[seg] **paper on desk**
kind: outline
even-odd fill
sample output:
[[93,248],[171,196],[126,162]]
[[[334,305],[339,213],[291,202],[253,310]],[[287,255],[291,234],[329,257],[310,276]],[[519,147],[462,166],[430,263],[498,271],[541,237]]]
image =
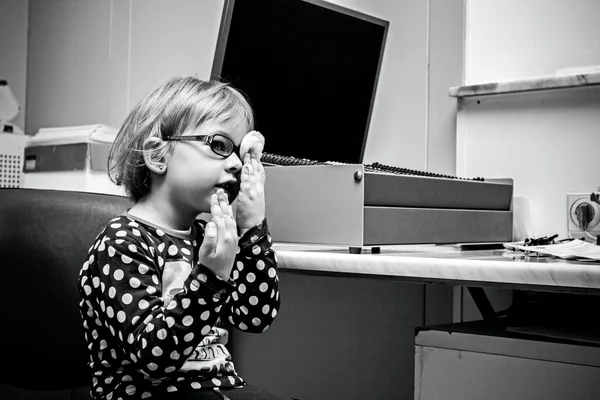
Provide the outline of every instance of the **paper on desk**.
[[507,248],[517,250],[538,253],[544,255],[550,255],[564,259],[584,259],[600,261],[600,246],[577,239],[571,241],[557,244],[540,246],[525,246],[521,243],[508,243],[503,246]]

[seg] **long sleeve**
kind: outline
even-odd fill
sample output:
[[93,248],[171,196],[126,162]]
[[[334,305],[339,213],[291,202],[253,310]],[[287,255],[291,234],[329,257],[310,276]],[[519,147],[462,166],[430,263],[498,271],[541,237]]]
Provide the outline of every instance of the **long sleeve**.
[[224,310],[224,315],[233,326],[243,331],[254,333],[261,333],[269,328],[277,314],[280,306],[279,283],[276,254],[271,248],[272,242],[269,232],[266,219],[262,223],[247,232],[239,241],[239,249],[231,276],[236,284],[235,290],[228,296]]
[[[178,370],[195,348],[216,323],[223,305],[233,285],[221,280],[204,266],[193,263],[190,249],[166,242],[156,243],[134,227],[113,224],[96,246],[97,250],[86,263],[96,266],[96,270],[90,272],[88,279],[82,278],[81,286],[87,295],[88,313],[95,313],[95,324],[107,326],[113,337],[100,342],[100,349],[107,347],[118,347],[124,350],[131,363],[145,375],[155,378],[160,378]],[[171,293],[165,293],[165,279],[173,280],[178,289]],[[96,301],[101,307],[92,307]]]

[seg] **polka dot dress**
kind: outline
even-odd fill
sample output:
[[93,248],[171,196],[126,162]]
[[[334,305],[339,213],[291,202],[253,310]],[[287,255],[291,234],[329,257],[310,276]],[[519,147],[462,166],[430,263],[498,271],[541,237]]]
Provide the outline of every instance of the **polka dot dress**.
[[189,232],[170,231],[126,214],[112,220],[96,239],[81,269],[78,284],[81,297],[80,308],[92,373],[91,395],[95,399],[146,399],[185,389],[211,389],[243,386],[245,382],[237,374],[226,345],[228,334],[224,321],[245,332],[259,333],[267,330],[279,311],[279,298],[276,254],[271,250],[271,241],[266,220],[240,238],[235,264],[229,281],[222,280],[197,261],[198,250],[204,236],[204,221],[197,221]]

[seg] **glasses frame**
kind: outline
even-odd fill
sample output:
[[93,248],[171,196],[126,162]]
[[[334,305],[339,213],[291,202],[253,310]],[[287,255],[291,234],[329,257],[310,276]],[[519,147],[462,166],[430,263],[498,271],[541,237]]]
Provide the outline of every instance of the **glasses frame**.
[[[196,141],[203,142],[209,145],[212,151],[216,154],[222,157],[227,158],[234,153],[240,157],[240,147],[235,145],[235,143],[228,137],[224,135],[220,134],[214,134],[212,135],[195,135],[173,136],[167,136],[162,138],[162,140],[167,141]],[[218,152],[214,149],[212,145],[214,138],[218,136],[231,143],[232,149],[229,154],[223,154]]]

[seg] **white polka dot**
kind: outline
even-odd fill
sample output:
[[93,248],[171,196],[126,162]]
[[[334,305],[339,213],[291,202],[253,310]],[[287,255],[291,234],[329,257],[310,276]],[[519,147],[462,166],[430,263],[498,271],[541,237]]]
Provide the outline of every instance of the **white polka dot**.
[[264,282],[259,285],[259,290],[264,293],[265,292],[268,290],[268,284]]
[[242,261],[237,261],[236,265],[240,272],[241,271],[244,269],[244,265]]
[[250,283],[254,282],[256,279],[256,277],[254,273],[250,272],[246,277],[246,280]]
[[179,353],[176,351],[172,351],[170,355],[170,358],[174,360],[178,360],[180,357]]
[[252,253],[255,255],[257,255],[261,253],[261,248],[258,246],[256,245],[252,247]]
[[121,261],[125,264],[129,264],[133,261],[132,258],[128,257],[128,256],[123,254],[121,257]]
[[247,330],[248,326],[243,323],[241,323],[238,325],[239,329],[243,330]]
[[202,387],[200,383],[196,382],[192,382],[191,385],[192,388],[196,389],[200,389]]
[[126,320],[126,316],[125,312],[121,310],[117,314],[117,320],[122,323]]
[[233,292],[231,295],[234,300],[237,301],[239,300],[239,296],[238,296],[237,292]]
[[268,272],[268,274],[270,278],[274,278],[276,275],[276,270],[274,268],[270,268]]
[[248,307],[242,306],[241,305],[240,310],[246,315],[250,314],[249,313],[248,309],[246,308]]
[[132,319],[132,323],[133,325],[137,324],[138,320],[139,322],[140,317],[138,316],[134,316]]
[[251,296],[249,300],[249,303],[254,306],[258,304],[258,298],[255,296]]
[[184,349],[183,353],[186,357],[187,356],[192,352],[194,348],[192,347],[186,347],[188,348]]
[[119,280],[123,279],[124,275],[123,271],[121,269],[117,269],[113,274],[114,279],[118,281],[121,281]]
[[267,314],[270,310],[270,306],[268,305],[264,305],[262,309],[263,314]]
[[243,294],[244,293],[246,292],[246,287],[243,283],[238,286],[238,291]]
[[121,224],[119,223],[113,223],[115,224],[111,224],[110,227],[114,229],[117,229],[121,227]]
[[184,336],[184,340],[185,342],[189,342],[194,339],[194,334],[191,332],[187,334]]
[[88,269],[89,265],[89,262],[87,261],[85,261],[82,267],[82,271],[83,269],[84,271]]
[[141,283],[140,280],[134,277],[130,279],[129,283],[132,288],[137,288],[139,287]]
[[147,292],[152,295],[153,294],[156,292],[156,288],[152,286],[148,286],[146,289]]
[[132,229],[132,233],[136,236],[141,236],[141,235],[140,231],[136,229]]
[[156,346],[152,349],[152,354],[157,357],[159,357],[163,354],[163,350],[160,347]]
[[252,319],[252,324],[255,326],[259,326],[261,324],[261,320],[260,319],[255,317],[255,318]]
[[125,304],[130,304],[132,302],[133,298],[133,296],[131,294],[127,293],[122,296],[122,302]]
[[141,309],[145,309],[149,307],[149,302],[144,299],[143,299],[139,301],[138,306]]
[[157,236],[161,237],[162,236],[165,234],[162,230],[158,229],[156,231]]
[[184,309],[187,309],[191,303],[191,300],[188,298],[184,298],[183,300],[182,298],[181,304]]
[[166,318],[166,322],[168,326],[168,327],[172,327],[175,323],[175,321],[173,317],[168,317]]
[[127,232],[122,230],[115,233],[117,234],[114,234],[118,237],[125,237],[127,234]]
[[106,312],[106,313],[109,318],[113,318],[114,316],[114,311],[112,307],[110,306],[108,306]]
[[166,368],[165,367],[165,372],[168,373],[174,372],[177,368],[174,366],[170,366]]
[[191,252],[186,248],[182,248],[181,251],[183,254],[187,255],[191,255]]
[[143,264],[141,264],[138,266],[138,270],[141,274],[145,274],[149,271],[149,267]]
[[110,266],[111,265],[107,264],[103,267],[103,272],[105,275],[109,275],[110,271]]
[[203,335],[204,336],[208,334],[212,328],[210,325],[207,325],[203,327],[201,331],[201,335]]
[[233,279],[236,280],[239,278],[239,274],[238,270],[234,270],[232,274]]
[[151,393],[149,392],[144,392],[141,397],[143,399],[149,398],[152,397]]
[[183,318],[182,323],[184,326],[188,326],[192,325],[193,321],[193,317],[188,315]]
[[167,333],[166,329],[162,328],[157,333],[157,338],[163,340],[167,337]]
[[149,363],[147,366],[148,369],[152,371],[156,371],[158,367],[157,364],[153,363]]
[[90,295],[92,290],[90,286],[86,285],[84,287],[85,294],[89,296]]
[[147,340],[144,338],[142,338],[142,347],[144,350],[147,346]]
[[257,269],[259,270],[263,270],[265,268],[265,264],[263,260],[258,260],[256,264]]
[[177,246],[173,245],[170,245],[168,249],[168,254],[172,256],[176,255],[178,253],[178,249]]
[[210,311],[204,311],[201,315],[200,317],[202,321],[206,321],[209,317],[210,315]]
[[135,245],[131,244],[128,247],[129,251],[133,252],[137,252],[137,247]]
[[153,283],[156,285],[160,284],[159,283],[159,280],[157,275],[153,275],[152,278]]
[[271,314],[273,319],[274,318],[275,318],[277,314],[277,309],[273,309]]
[[110,298],[114,298],[116,295],[116,289],[114,287],[110,287],[108,291],[108,294]]
[[167,387],[167,392],[176,392],[177,390],[177,388],[175,386],[171,385]]

